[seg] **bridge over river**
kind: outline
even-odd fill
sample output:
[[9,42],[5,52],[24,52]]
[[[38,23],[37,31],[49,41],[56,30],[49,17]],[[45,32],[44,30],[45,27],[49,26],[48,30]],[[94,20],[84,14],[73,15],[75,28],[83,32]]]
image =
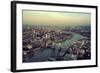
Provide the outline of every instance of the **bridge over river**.
[[[56,49],[49,48],[45,48],[47,49],[40,49],[34,52],[33,51],[33,55],[32,53],[30,57],[26,57],[24,62],[39,62],[48,61],[48,59],[52,57],[57,56],[58,50],[59,49],[54,48]],[[71,32],[72,35],[73,33],[73,37],[72,38],[61,43],[62,44],[58,47],[62,47],[63,51],[62,54],[64,53],[66,49],[63,49],[65,47],[70,47],[73,43],[74,42],[75,42],[80,39],[84,38],[82,35]]]

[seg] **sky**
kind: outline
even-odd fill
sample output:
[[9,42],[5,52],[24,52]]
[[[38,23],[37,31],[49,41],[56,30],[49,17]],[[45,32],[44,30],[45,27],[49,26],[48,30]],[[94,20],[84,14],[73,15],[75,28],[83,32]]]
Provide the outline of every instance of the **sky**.
[[23,17],[22,15],[23,21],[23,25],[39,25],[43,26],[41,25],[50,26],[63,26],[61,25],[65,26],[68,25],[72,26],[77,25],[90,25],[91,23],[91,14],[90,13],[86,13],[72,12],[61,12],[47,11],[37,11],[27,10],[23,10],[23,15],[22,13]]

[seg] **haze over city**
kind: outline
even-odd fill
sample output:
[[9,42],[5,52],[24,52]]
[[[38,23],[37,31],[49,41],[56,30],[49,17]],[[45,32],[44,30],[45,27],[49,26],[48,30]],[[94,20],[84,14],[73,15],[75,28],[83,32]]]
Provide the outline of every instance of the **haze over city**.
[[23,24],[26,25],[39,25],[43,26],[41,25],[46,26],[62,26],[71,25],[69,26],[73,25],[71,26],[76,25],[90,25],[91,19],[91,14],[90,13],[86,13],[72,12],[58,12],[44,11],[35,11],[27,10],[23,10]]
[[33,62],[38,62],[55,61],[61,61],[78,60],[86,60],[91,59],[91,14],[87,13],[71,12],[63,12],[45,11],[35,11],[23,10],[22,18],[23,20],[23,24],[22,28],[23,35],[22,33],[23,39],[22,38],[23,44],[23,61],[24,63]]

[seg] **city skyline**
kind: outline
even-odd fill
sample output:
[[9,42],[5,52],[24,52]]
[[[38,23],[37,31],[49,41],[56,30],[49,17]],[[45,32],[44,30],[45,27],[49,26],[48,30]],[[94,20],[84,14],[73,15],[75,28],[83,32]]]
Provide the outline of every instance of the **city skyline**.
[[64,26],[69,25],[67,26],[81,25],[90,25],[91,23],[91,14],[89,13],[82,13],[76,12],[78,13],[74,12],[58,12],[44,11],[35,11],[27,10],[23,10],[23,18],[22,16],[23,20],[23,24],[26,25],[34,25],[49,26]]

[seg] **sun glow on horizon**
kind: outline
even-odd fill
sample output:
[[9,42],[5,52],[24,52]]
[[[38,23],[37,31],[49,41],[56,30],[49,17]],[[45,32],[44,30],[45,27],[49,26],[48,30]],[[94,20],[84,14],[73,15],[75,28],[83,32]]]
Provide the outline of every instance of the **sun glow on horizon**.
[[47,25],[54,26],[58,26],[65,25],[63,26],[68,25],[73,25],[71,26],[76,25],[90,25],[91,23],[91,14],[89,13],[80,13],[76,12],[78,13],[74,12],[55,12],[51,11],[53,12],[49,11],[33,11],[29,10],[31,11],[27,10],[23,10],[23,24],[26,25],[44,25],[49,26]]

